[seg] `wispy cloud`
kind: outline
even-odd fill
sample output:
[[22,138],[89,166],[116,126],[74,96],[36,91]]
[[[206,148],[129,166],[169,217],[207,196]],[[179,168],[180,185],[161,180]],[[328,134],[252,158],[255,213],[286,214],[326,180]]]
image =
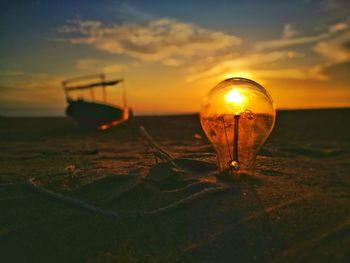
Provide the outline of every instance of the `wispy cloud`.
[[124,3],[117,5],[118,13],[118,14],[122,16],[124,20],[129,21],[144,21],[154,19],[154,16],[152,15],[139,10],[132,6],[125,3]]
[[284,25],[281,37],[277,39],[260,42],[256,43],[254,50],[257,51],[271,50],[276,49],[299,45],[309,44],[317,42],[331,37],[335,34],[348,28],[348,21],[342,22],[329,26],[327,31],[317,35],[294,37],[297,35],[297,31],[289,24]]
[[39,115],[51,113],[41,110],[43,109],[50,110],[54,109],[55,112],[61,112],[65,104],[64,95],[61,88],[61,81],[67,77],[63,76],[51,75],[45,73],[29,74],[23,73],[23,78],[14,78],[9,82],[5,84],[0,84],[0,90],[3,91],[0,97],[0,110],[6,112],[6,111],[13,112],[19,111],[18,104],[22,110],[20,114],[26,114],[26,109],[32,109],[36,107],[43,108],[37,112]]
[[277,52],[259,53],[252,53],[242,54],[232,59],[227,59],[217,64],[212,66],[209,70],[207,69],[201,72],[198,72],[189,76],[186,80],[190,82],[205,78],[209,78],[217,75],[221,75],[227,72],[238,73],[242,74],[242,72],[251,71],[255,69],[264,65],[280,61],[288,58],[292,58],[298,54],[293,52],[287,51],[275,51]]
[[63,81],[66,77],[65,76],[57,75],[52,75],[45,73],[37,73],[35,74],[25,74],[25,78],[23,79],[17,80],[13,80],[12,85],[21,88],[21,91],[30,92],[36,91],[45,93],[49,91],[56,90],[56,89],[60,92],[61,92],[60,87],[62,79]]
[[345,62],[350,60],[350,31],[346,31],[334,38],[318,42],[313,48],[314,51],[320,54],[326,58],[331,62],[334,63],[338,63]]
[[329,37],[329,33],[322,33],[322,34],[311,36],[294,37],[294,38],[289,37],[287,38],[284,36],[278,39],[270,40],[256,43],[254,47],[255,52],[260,52],[266,50],[271,50],[284,48],[297,45],[301,45],[305,44],[314,43],[321,40],[325,39]]
[[346,30],[348,28],[348,24],[345,22],[340,22],[338,23],[337,23],[333,25],[332,24],[329,28],[329,32],[332,33],[337,33],[335,32]]
[[81,59],[75,62],[75,64],[76,68],[82,71],[90,71],[106,73],[117,73],[125,70],[127,66],[116,64],[112,64],[108,62],[102,60],[92,59]]
[[125,70],[126,68],[125,66],[117,64],[113,64],[106,66],[102,67],[101,71],[104,73],[112,73],[110,74],[114,73],[118,73]]
[[282,35],[282,39],[289,39],[297,35],[298,33],[296,29],[290,24],[285,24],[283,28]]
[[9,77],[20,76],[24,74],[22,71],[18,71],[16,70],[14,71],[0,71],[0,76],[7,76]]
[[81,59],[75,62],[75,64],[76,68],[80,70],[86,70],[95,69],[99,64],[101,62],[95,59]]
[[122,21],[127,21],[140,22],[155,19],[156,17],[152,14],[143,11],[129,4],[124,1],[106,0],[101,0],[98,2],[107,7],[106,9],[107,9],[114,14],[114,18],[119,20]]
[[289,62],[287,61],[301,56],[303,55],[292,51],[276,51],[270,52],[248,54],[243,54],[234,59],[224,61],[215,65],[208,70],[208,69],[191,74],[185,81],[191,82],[208,79],[207,80],[225,77],[247,77],[256,79],[260,81],[270,79],[303,79],[324,80],[329,78],[322,72],[322,68],[316,66],[308,68],[309,67],[275,67],[270,69],[266,69],[266,65],[278,64],[282,62]]
[[187,59],[195,57],[204,57],[240,44],[241,40],[237,36],[228,35],[222,32],[209,30],[201,27],[194,24],[182,22],[173,19],[163,18],[139,24],[131,23],[124,24],[104,25],[100,21],[78,20],[72,20],[66,25],[60,28],[60,32],[71,36],[66,40],[73,44],[86,44],[113,54],[124,54],[143,61],[155,61],[160,62],[166,65],[177,66],[185,62]]

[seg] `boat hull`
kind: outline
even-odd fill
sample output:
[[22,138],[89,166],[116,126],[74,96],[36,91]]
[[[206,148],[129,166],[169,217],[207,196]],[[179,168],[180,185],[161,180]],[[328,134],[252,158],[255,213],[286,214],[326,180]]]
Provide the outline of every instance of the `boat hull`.
[[82,101],[78,100],[79,101],[70,101],[68,106],[66,110],[66,114],[70,117],[74,119],[79,125],[85,128],[99,128],[103,129],[105,127],[109,127],[125,120],[125,114],[123,109],[114,106],[103,104],[91,102]]

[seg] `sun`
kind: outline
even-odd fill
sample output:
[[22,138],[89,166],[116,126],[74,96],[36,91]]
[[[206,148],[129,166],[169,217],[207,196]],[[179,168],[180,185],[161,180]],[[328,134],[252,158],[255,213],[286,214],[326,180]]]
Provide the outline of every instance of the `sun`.
[[226,94],[225,98],[227,103],[228,102],[229,103],[242,104],[244,100],[244,96],[241,95],[240,92],[234,89],[230,91]]

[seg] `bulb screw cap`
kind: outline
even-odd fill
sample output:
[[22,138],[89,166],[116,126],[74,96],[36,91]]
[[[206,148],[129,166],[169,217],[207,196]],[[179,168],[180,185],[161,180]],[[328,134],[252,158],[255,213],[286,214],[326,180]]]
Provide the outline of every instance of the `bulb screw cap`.
[[229,162],[229,165],[230,169],[235,170],[239,170],[239,162],[234,160],[233,160]]

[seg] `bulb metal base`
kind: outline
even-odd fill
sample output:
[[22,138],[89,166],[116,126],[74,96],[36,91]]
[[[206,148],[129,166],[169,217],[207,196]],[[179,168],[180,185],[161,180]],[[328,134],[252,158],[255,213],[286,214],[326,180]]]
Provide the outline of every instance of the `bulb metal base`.
[[239,162],[234,160],[231,160],[228,165],[230,166],[228,167],[232,170],[236,170],[235,171],[239,170]]

